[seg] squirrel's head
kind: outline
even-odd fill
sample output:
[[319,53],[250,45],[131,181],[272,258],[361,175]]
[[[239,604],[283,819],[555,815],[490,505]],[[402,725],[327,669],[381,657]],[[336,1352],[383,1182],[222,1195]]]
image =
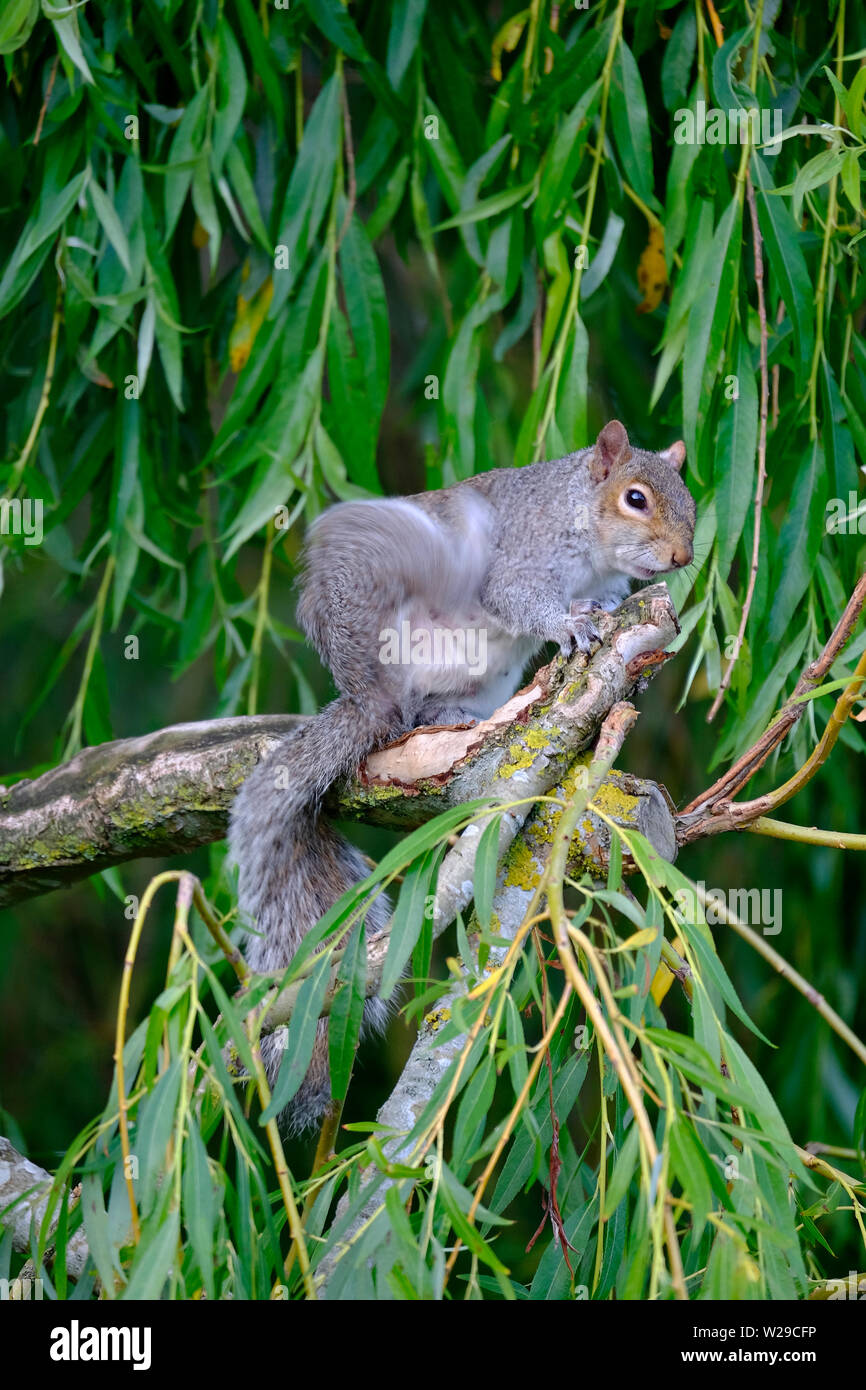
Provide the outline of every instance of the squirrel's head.
[[685,445],[680,440],[658,454],[631,447],[624,426],[614,419],[601,430],[589,460],[589,474],[595,486],[594,509],[602,566],[644,580],[684,566],[692,561],[696,513],[695,502],[679,474],[685,459]]

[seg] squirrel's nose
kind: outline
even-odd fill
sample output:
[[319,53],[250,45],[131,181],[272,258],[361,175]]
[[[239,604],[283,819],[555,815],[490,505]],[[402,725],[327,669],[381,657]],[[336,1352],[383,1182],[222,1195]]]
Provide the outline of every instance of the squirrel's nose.
[[691,544],[682,544],[674,547],[672,552],[671,563],[671,568],[681,568],[691,563],[693,556],[693,550]]

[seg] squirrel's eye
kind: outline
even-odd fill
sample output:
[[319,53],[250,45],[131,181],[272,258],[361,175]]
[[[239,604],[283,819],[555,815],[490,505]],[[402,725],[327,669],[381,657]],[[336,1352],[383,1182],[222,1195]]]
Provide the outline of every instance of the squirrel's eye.
[[638,489],[633,488],[626,491],[625,500],[628,506],[636,510],[642,511],[647,509],[648,503],[645,493]]

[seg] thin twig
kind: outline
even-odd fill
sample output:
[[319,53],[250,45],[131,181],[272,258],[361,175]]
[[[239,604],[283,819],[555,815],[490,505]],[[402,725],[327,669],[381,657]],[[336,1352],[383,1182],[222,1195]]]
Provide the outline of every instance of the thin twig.
[[[771,428],[775,431],[778,423],[779,413],[779,389],[780,367],[777,362],[772,369],[772,402],[771,406],[772,414]],[[777,328],[782,323],[785,313],[785,302],[780,298],[778,305],[776,317]]]
[[554,413],[566,348],[573,327],[577,322],[584,261],[590,238],[592,221],[602,163],[613,65],[621,37],[626,0],[618,0],[612,23],[607,52],[601,75],[601,87],[596,144],[593,153],[583,218],[583,229],[580,246],[582,251],[574,265],[566,310],[562,316],[557,342],[550,360],[550,377],[545,404],[536,433],[532,461],[537,461],[542,457],[549,426]]
[[[554,1076],[549,1044],[544,1050],[544,1059],[548,1076],[548,1102],[551,1121],[551,1144],[549,1158],[549,1174],[548,1189],[542,1188],[542,1200],[543,1212],[540,1224],[526,1247],[528,1254],[544,1230],[549,1218],[554,1236],[559,1244],[570,1275],[574,1279],[574,1272],[569,1257],[569,1250],[576,1249],[568,1239],[557,1196],[557,1186],[562,1167],[560,1152],[560,1126],[556,1112],[553,1086]],[[541,934],[537,926],[533,932],[534,943],[539,966],[542,996],[542,1021],[547,1022],[549,1015],[549,992],[547,978],[547,967],[541,942]],[[603,1226],[599,1223],[600,1232]]]
[[543,314],[543,288],[540,277],[537,277],[537,297],[532,319],[532,359],[531,390],[535,390],[540,379],[541,369],[541,357]]
[[866,601],[866,571],[854,589],[844,611],[820,656],[803,671],[790,697],[773,721],[752,747],[743,754],[722,777],[692,800],[679,815],[678,825],[685,825],[688,818],[709,810],[721,801],[734,796],[755,774],[802,716],[807,705],[798,698],[817,687],[853,633]]
[[80,749],[84,708],[91,675],[102,635],[107,599],[115,569],[116,559],[115,555],[109,555],[105,567],[95,603],[93,623],[91,629],[79,689],[70,716],[70,729],[63,756],[68,759]]
[[253,716],[257,713],[258,691],[261,672],[261,663],[263,639],[268,620],[268,609],[273,549],[276,542],[276,533],[273,517],[267,525],[260,579],[256,592],[256,615],[250,649],[252,664],[247,709],[247,716]]
[[760,817],[746,827],[750,833],[801,843],[805,843],[843,849],[866,850],[866,834],[826,830],[816,827],[807,827],[764,817]]
[[724,30],[719,17],[712,0],[706,0],[706,4],[707,12],[717,46],[722,47],[724,36]]
[[767,942],[765,938],[743,922],[717,898],[704,891],[699,885],[693,885],[696,896],[704,909],[712,905],[714,914],[750,945],[786,980],[812,1005],[830,1027],[849,1047],[866,1066],[866,1045],[852,1030],[827,1002],[821,993]]
[[137,1245],[140,1239],[141,1231],[133,1178],[129,1137],[128,1112],[132,1103],[125,1093],[124,1055],[126,1021],[129,1004],[131,979],[144,922],[151,903],[160,887],[167,882],[179,882],[188,876],[184,870],[163,872],[154,877],[147,886],[138,906],[124,960],[116,1022],[114,1059],[117,1079],[119,1128],[125,1180],[132,1224],[133,1243]]
[[866,683],[866,650],[861,655],[850,682],[842,692],[834,707],[820,740],[806,762],[780,787],[766,795],[738,807],[737,814],[746,819],[753,819],[751,809],[760,806],[762,814],[768,810],[774,810],[789,800],[812,778],[828,757],[855,703],[862,697]]
[[200,881],[194,877],[193,898],[196,909],[217,945],[232,968],[242,988],[248,986],[251,981],[251,972],[239,947],[232,942],[213,910],[205,895]]
[[356,206],[357,188],[355,162],[350,114],[345,84],[341,84],[340,93],[344,127],[345,151],[349,184],[346,213],[337,240],[336,247],[339,248],[348,230]]
[[63,281],[58,279],[45,373],[39,403],[26,441],[21,453],[13,466],[6,494],[7,498],[13,497],[18,488],[25,468],[36,443],[42,423],[49,403],[54,374],[63,296]]
[[723,799],[715,803],[711,809],[700,816],[678,819],[678,831],[683,828],[683,836],[677,835],[682,844],[708,835],[722,833],[731,829],[741,829],[787,802],[808,783],[827,759],[834,746],[855,702],[862,697],[866,683],[866,651],[861,656],[854,673],[835,705],[821,738],[809,757],[796,773],[778,788],[748,802],[736,803]]
[[[286,1279],[297,1256],[307,1300],[317,1301],[317,1295],[311,1272],[310,1262],[301,1220],[291,1182],[291,1174],[286,1161],[276,1118],[272,1118],[264,1125],[292,1240],[284,1265]],[[259,1040],[261,1020],[267,1007],[265,1003],[261,1008],[252,1012],[244,1022],[254,1064],[256,1086],[262,1112],[266,1111],[271,1102],[272,1097],[263,1062]]]
[[762,245],[753,186],[748,172],[746,178],[746,196],[748,202],[754,242],[755,271],[760,329],[760,353],[761,399],[758,451],[758,474],[754,504],[754,529],[752,555],[748,584],[733,654],[729,659],[715,698],[706,717],[708,723],[713,720],[720,707],[730,682],[734,666],[740,655],[753,599],[759,563],[761,520],[766,474],[766,448],[769,390],[768,357],[768,332],[764,291],[764,279]]
[[59,52],[55,57],[53,62],[42,105],[40,111],[36,130],[33,141],[33,146],[36,147],[39,142],[43,124],[47,111],[48,105],[52,92],[58,68]]

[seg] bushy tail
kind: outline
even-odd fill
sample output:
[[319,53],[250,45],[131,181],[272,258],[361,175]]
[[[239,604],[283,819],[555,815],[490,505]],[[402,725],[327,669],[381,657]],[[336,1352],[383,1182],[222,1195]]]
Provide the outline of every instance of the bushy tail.
[[390,688],[396,700],[407,687],[407,673],[399,667],[381,663],[382,628],[396,627],[413,607],[428,615],[456,614],[477,599],[489,560],[490,509],[481,497],[469,492],[450,499],[448,517],[438,518],[412,499],[359,500],[340,503],[326,510],[313,524],[308,533],[301,590],[297,611],[298,621],[333,674],[339,689],[356,693]]
[[[335,781],[353,771],[365,753],[395,734],[396,711],[376,703],[374,696],[362,701],[344,695],[286,738],[263,763],[257,766],[243,784],[232,808],[229,836],[230,853],[239,870],[239,901],[242,918],[256,930],[247,938],[246,959],[254,971],[271,972],[287,967],[309,929],[347,889],[367,876],[368,869],[363,857],[320,816],[320,802],[326,790]],[[331,1098],[328,1064],[327,1021],[320,1019],[314,1055],[305,1081],[280,1120],[292,1132],[313,1126],[322,1119]],[[274,1084],[287,1041],[286,1028],[262,1037],[262,1053],[270,1084]],[[386,897],[380,895],[365,916],[371,930],[385,926],[390,910]],[[365,1025],[382,1027],[389,1012],[381,1000],[369,1000],[365,1010]]]

